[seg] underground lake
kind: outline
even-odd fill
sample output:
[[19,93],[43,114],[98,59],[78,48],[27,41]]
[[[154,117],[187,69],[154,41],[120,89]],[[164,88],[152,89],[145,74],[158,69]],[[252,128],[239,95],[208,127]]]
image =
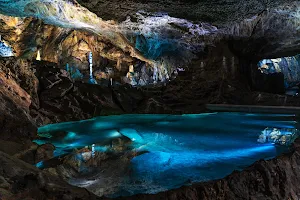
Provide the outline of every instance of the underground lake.
[[122,196],[128,196],[140,193],[152,194],[190,184],[223,178],[236,170],[242,170],[261,159],[270,159],[289,150],[289,146],[298,135],[297,124],[297,116],[288,114],[265,114],[233,113],[226,112],[222,113],[213,113],[176,115],[154,114],[150,115],[144,114],[135,114],[98,117],[88,120],[47,125],[39,128],[39,139],[34,141],[39,144],[51,143],[56,147],[54,159],[36,164],[41,168],[55,168],[70,184],[85,188],[99,196],[115,197]]

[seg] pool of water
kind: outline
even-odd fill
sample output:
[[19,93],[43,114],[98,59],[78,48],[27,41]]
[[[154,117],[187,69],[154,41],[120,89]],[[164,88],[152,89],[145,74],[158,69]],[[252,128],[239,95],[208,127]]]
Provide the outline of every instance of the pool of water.
[[[207,114],[175,115],[126,115],[97,117],[90,120],[49,125],[39,128],[39,134],[44,138],[35,142],[40,143],[52,142],[57,148],[55,156],[68,152],[73,148],[79,148],[87,145],[96,144],[96,150],[105,151],[105,147],[101,142],[124,135],[132,140],[131,147],[139,151],[148,151],[130,160],[130,173],[126,173],[118,181],[111,192],[105,192],[103,188],[106,183],[101,182],[102,174],[94,175],[92,181],[82,178],[69,180],[72,184],[86,187],[101,196],[102,192],[107,196],[114,197],[122,195],[131,195],[139,193],[155,193],[198,182],[223,178],[234,170],[241,170],[260,159],[270,159],[285,151],[288,151],[288,146],[277,145],[272,142],[258,142],[258,138],[266,128],[275,128],[286,133],[295,132],[297,124],[295,115],[256,114],[234,113],[211,113]],[[58,132],[65,131],[67,135],[61,136]],[[101,192],[95,192],[98,188]]]

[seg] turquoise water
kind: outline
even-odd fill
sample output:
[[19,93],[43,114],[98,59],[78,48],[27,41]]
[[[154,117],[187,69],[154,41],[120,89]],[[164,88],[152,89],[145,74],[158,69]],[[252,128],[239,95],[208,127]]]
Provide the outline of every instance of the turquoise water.
[[[104,141],[124,135],[132,140],[131,146],[138,151],[147,151],[149,152],[133,158],[130,163],[131,174],[125,174],[119,184],[114,188],[113,193],[106,193],[107,196],[132,195],[138,193],[155,193],[197,182],[212,180],[222,178],[229,174],[234,170],[241,170],[260,159],[270,159],[287,150],[287,146],[278,146],[272,143],[258,143],[258,137],[265,128],[275,128],[287,132],[296,130],[297,123],[294,115],[255,114],[233,113],[209,113],[209,114],[175,115],[126,115],[97,117],[90,120],[49,125],[39,128],[39,134],[44,137],[36,142],[41,143],[52,142],[57,148],[56,155],[68,152],[72,149],[83,147],[87,145],[96,144],[96,150],[105,151]],[[84,187],[100,187],[101,174]],[[82,185],[83,180],[71,180],[74,185]],[[68,134],[58,134],[62,131]]]

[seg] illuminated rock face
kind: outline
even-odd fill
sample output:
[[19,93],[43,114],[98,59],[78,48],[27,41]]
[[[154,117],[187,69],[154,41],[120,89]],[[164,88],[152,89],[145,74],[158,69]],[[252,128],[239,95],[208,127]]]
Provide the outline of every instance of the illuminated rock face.
[[[41,60],[53,62],[61,64],[62,66],[68,63],[71,67],[75,67],[81,70],[87,70],[89,65],[87,58],[87,54],[92,50],[94,57],[93,66],[100,67],[103,74],[106,68],[111,68],[114,72],[115,76],[99,75],[100,71],[97,69],[97,76],[99,79],[103,78],[107,79],[112,78],[119,82],[126,76],[126,72],[129,66],[133,64],[135,69],[138,73],[137,78],[138,85],[146,85],[152,82],[147,71],[154,71],[149,64],[136,60],[127,53],[110,42],[105,38],[81,31],[74,31],[45,24],[38,20],[28,19],[24,20],[19,18],[16,26],[12,26],[12,22],[17,18],[0,16],[0,21],[2,25],[1,29],[7,33],[3,37],[11,43],[13,48],[16,52],[17,57],[33,59],[37,57],[37,53],[40,52]],[[157,69],[157,76],[160,77],[158,82],[167,80],[178,64],[179,65],[186,63],[186,59],[189,54],[180,56],[180,52],[184,52],[184,48],[179,48],[180,43],[174,40],[168,43],[174,43],[173,49],[165,49],[158,45],[156,49],[150,48],[152,44],[145,43],[143,47],[149,52],[153,52],[157,61],[153,66],[155,65]],[[124,34],[133,35],[143,33],[143,29],[135,33],[126,31],[126,27],[136,26],[139,24],[129,24],[123,27]],[[159,44],[161,37],[150,40]],[[171,50],[176,54],[170,58],[168,57]],[[156,28],[162,29],[167,24],[165,23]],[[31,32],[32,28],[37,32]],[[151,25],[153,29],[156,26]],[[142,65],[144,69],[140,70]],[[146,52],[144,52],[147,57],[148,55]],[[193,58],[192,54],[189,59]]]
[[[161,50],[177,48],[172,42],[178,39],[178,32],[182,32],[185,37],[187,31],[199,36],[206,32],[209,33],[216,28],[206,23],[194,24],[186,20],[169,16],[166,14],[154,14],[138,12],[135,7],[151,8],[152,1],[147,3],[141,2],[137,6],[135,1],[121,2],[132,8],[133,6],[133,11],[129,11],[123,8],[124,13],[118,13],[120,8],[114,5],[109,5],[105,2],[91,1],[85,0],[80,2],[91,10],[95,12],[101,17],[108,11],[101,6],[115,9],[115,12],[111,14],[111,19],[119,19],[112,15],[129,14],[132,16],[132,21],[128,20],[118,24],[111,21],[104,21],[88,10],[73,1],[70,2],[62,0],[48,1],[26,0],[22,1],[0,1],[0,12],[8,15],[21,16],[31,16],[39,18],[43,20],[47,23],[67,28],[81,29],[99,34],[124,51],[129,53],[133,56],[145,61],[153,65],[153,61],[149,60],[155,58],[159,55]],[[228,5],[214,5],[214,2],[184,2],[185,7],[176,11],[176,6],[174,3],[165,1],[159,2],[160,10],[170,13],[174,16],[179,16],[182,18],[190,18],[188,13],[185,17],[180,13],[190,9],[190,13],[199,14],[198,20],[211,22],[215,18],[219,27],[229,29],[221,32],[235,36],[245,37],[245,32],[248,38],[252,33],[256,39],[257,31],[269,34],[269,30],[275,30],[270,34],[277,32],[281,34],[284,31],[278,31],[277,26],[281,23],[281,30],[285,30],[285,35],[291,36],[294,31],[287,31],[288,21],[294,24],[299,22],[297,12],[297,2],[288,6],[277,6],[288,1],[270,1],[267,3],[252,0],[242,5],[237,0]],[[224,13],[234,11],[231,15],[226,15],[226,17],[210,12],[211,8],[218,10],[223,10]],[[127,41],[129,32],[133,32],[132,36],[137,37],[137,41],[132,45]],[[194,39],[186,44],[186,45],[194,48],[192,44],[199,43]],[[163,5],[168,2],[169,10]],[[241,10],[248,6],[252,9]],[[246,18],[249,18],[240,24],[238,23]],[[286,48],[292,46],[285,43]],[[136,49],[142,51],[143,55],[139,53]],[[206,20],[203,15],[209,16]],[[263,10],[268,10],[267,15]],[[155,9],[149,10],[155,13]],[[168,35],[169,30],[173,33]],[[146,45],[139,45],[146,42]],[[272,9],[276,7],[276,12]],[[139,23],[131,22],[135,20]],[[283,18],[286,22],[282,23]],[[205,13],[201,16],[200,13]],[[264,27],[261,30],[260,26]]]
[[287,129],[267,128],[263,130],[257,141],[260,143],[271,143],[281,145],[290,145],[298,136],[298,134],[296,130],[294,129]]
[[258,64],[258,68],[261,72],[262,73],[267,74],[282,73],[284,77],[284,80],[285,88],[289,88],[299,84],[300,82],[300,55],[295,55],[297,56],[279,58],[275,59],[267,59],[261,60]]
[[[0,15],[0,32],[6,33],[1,37],[4,39],[11,45],[15,52],[15,56],[19,58],[30,59],[36,59],[39,51],[40,53],[40,57],[42,61],[47,61],[59,64],[64,70],[67,63],[71,68],[75,68],[80,70],[85,75],[87,76],[89,67],[88,58],[87,54],[91,51],[93,52],[93,65],[94,71],[105,70],[105,68],[111,68],[116,75],[111,78],[120,82],[122,76],[125,76],[129,65],[135,63],[133,58],[130,55],[114,45],[104,38],[88,32],[71,30],[44,24],[39,20],[35,20],[30,18],[24,19],[18,18],[16,26],[15,19],[17,18]],[[111,77],[103,77],[108,80]],[[31,31],[35,29],[35,33]],[[99,79],[100,81],[101,77],[97,76]]]
[[[251,1],[254,10],[261,10],[260,14],[247,15],[248,18],[241,21],[229,21],[229,17],[224,19],[224,24],[217,23],[221,28],[202,22],[193,23],[187,20],[169,16],[165,13],[135,12],[131,17],[119,23],[111,21],[105,21],[101,19],[101,13],[96,11],[100,18],[85,8],[73,1],[71,2],[61,0],[51,1],[46,1],[27,0],[25,1],[0,1],[0,12],[8,15],[21,16],[32,16],[40,19],[47,23],[65,28],[80,29],[97,35],[118,49],[105,53],[107,57],[112,57],[117,62],[116,67],[122,74],[117,77],[126,77],[123,70],[132,64],[130,59],[137,58],[146,63],[146,67],[152,67],[154,72],[157,68],[157,73],[152,74],[158,78],[153,82],[163,82],[168,80],[177,67],[185,67],[200,52],[204,50],[207,46],[212,45],[217,41],[229,35],[237,42],[232,46],[236,51],[244,56],[252,55],[256,58],[265,55],[275,54],[285,52],[292,48],[293,52],[299,49],[299,45],[295,44],[297,40],[297,27],[299,24],[299,15],[297,15],[298,3],[294,3],[289,6],[278,6],[278,3],[271,1],[266,5],[262,5],[258,2]],[[66,58],[64,51],[73,58],[66,62],[79,68],[88,65],[84,53],[92,51],[95,56],[95,60],[97,60],[97,54],[106,48],[92,49],[96,46],[104,46],[96,44],[91,46],[90,41],[85,40],[81,41],[73,35],[65,36],[65,29],[49,28],[49,29],[48,33],[55,31],[51,35],[60,35],[50,39],[54,40],[61,37],[67,38],[64,43],[60,42],[61,47],[50,45],[56,43],[50,43],[44,47],[32,46],[28,46],[26,50],[27,55],[35,54],[39,49],[44,60],[60,62],[61,58]],[[266,38],[269,39],[263,51],[257,49],[257,45],[249,46],[252,38],[259,41]],[[148,79],[146,75],[138,75],[137,85],[146,85]],[[8,24],[12,25],[18,23],[15,19],[11,19]],[[188,6],[194,5],[201,6],[192,2],[187,2]],[[207,6],[209,11],[209,3],[205,2],[202,4]],[[243,41],[250,48],[244,48]],[[231,5],[235,7],[239,5],[235,2]],[[284,37],[284,45],[279,44]],[[281,27],[282,31],[278,31],[276,27]],[[49,53],[49,51],[58,52],[57,54],[53,53]],[[95,8],[87,7],[93,11],[98,5]],[[91,1],[91,6],[95,3]],[[223,6],[227,9],[227,4]],[[264,11],[267,7],[269,11]],[[54,47],[57,51],[52,51]],[[106,75],[101,75],[101,77],[106,77]],[[46,38],[40,38],[41,41]],[[276,49],[272,48],[276,45]],[[167,58],[171,55],[171,59]]]
[[3,41],[0,41],[0,57],[9,57],[14,56],[14,54],[12,48],[7,44]]
[[266,58],[277,58],[287,56],[292,56],[298,54],[300,50],[299,41],[298,43],[299,37],[300,18],[299,14],[300,6],[299,1],[295,1],[292,3],[279,5],[275,8],[266,10],[249,18],[245,19],[238,23],[234,22],[231,26],[227,26],[225,33],[226,32],[235,38],[232,46],[235,50],[236,54],[250,57],[254,60],[260,60]]
[[[218,28],[207,23],[194,23],[185,19],[176,18],[163,13],[154,13],[138,12],[133,17],[129,17],[119,25],[120,29],[135,46],[135,48],[141,52],[148,58],[156,60],[162,57],[166,56],[166,54],[173,55],[172,58],[178,61],[181,59],[176,59],[176,56],[181,58],[182,60],[187,59],[191,60],[194,56],[192,53],[203,49],[205,45],[197,40],[198,37],[214,34],[218,32]],[[181,62],[182,65],[185,62]]]
[[95,33],[102,36],[121,49],[126,52],[129,52],[131,56],[147,62],[152,65],[154,62],[146,58],[136,50],[120,32],[112,21],[104,21],[93,13],[73,1],[73,2],[58,0],[51,1],[47,0],[38,1],[36,0],[19,0],[15,1],[0,1],[0,13],[11,16],[22,17],[35,17],[41,19],[46,23],[66,28],[80,29]]

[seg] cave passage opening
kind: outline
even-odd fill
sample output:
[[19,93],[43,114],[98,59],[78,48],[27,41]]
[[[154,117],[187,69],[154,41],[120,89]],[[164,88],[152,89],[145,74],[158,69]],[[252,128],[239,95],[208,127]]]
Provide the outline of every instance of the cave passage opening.
[[258,69],[263,76],[259,76],[264,80],[259,80],[263,85],[268,84],[270,85],[265,87],[267,91],[273,92],[284,93],[291,96],[299,96],[300,76],[300,54],[296,54],[298,55],[288,57],[284,57],[272,59],[264,59],[259,61],[257,65]]

